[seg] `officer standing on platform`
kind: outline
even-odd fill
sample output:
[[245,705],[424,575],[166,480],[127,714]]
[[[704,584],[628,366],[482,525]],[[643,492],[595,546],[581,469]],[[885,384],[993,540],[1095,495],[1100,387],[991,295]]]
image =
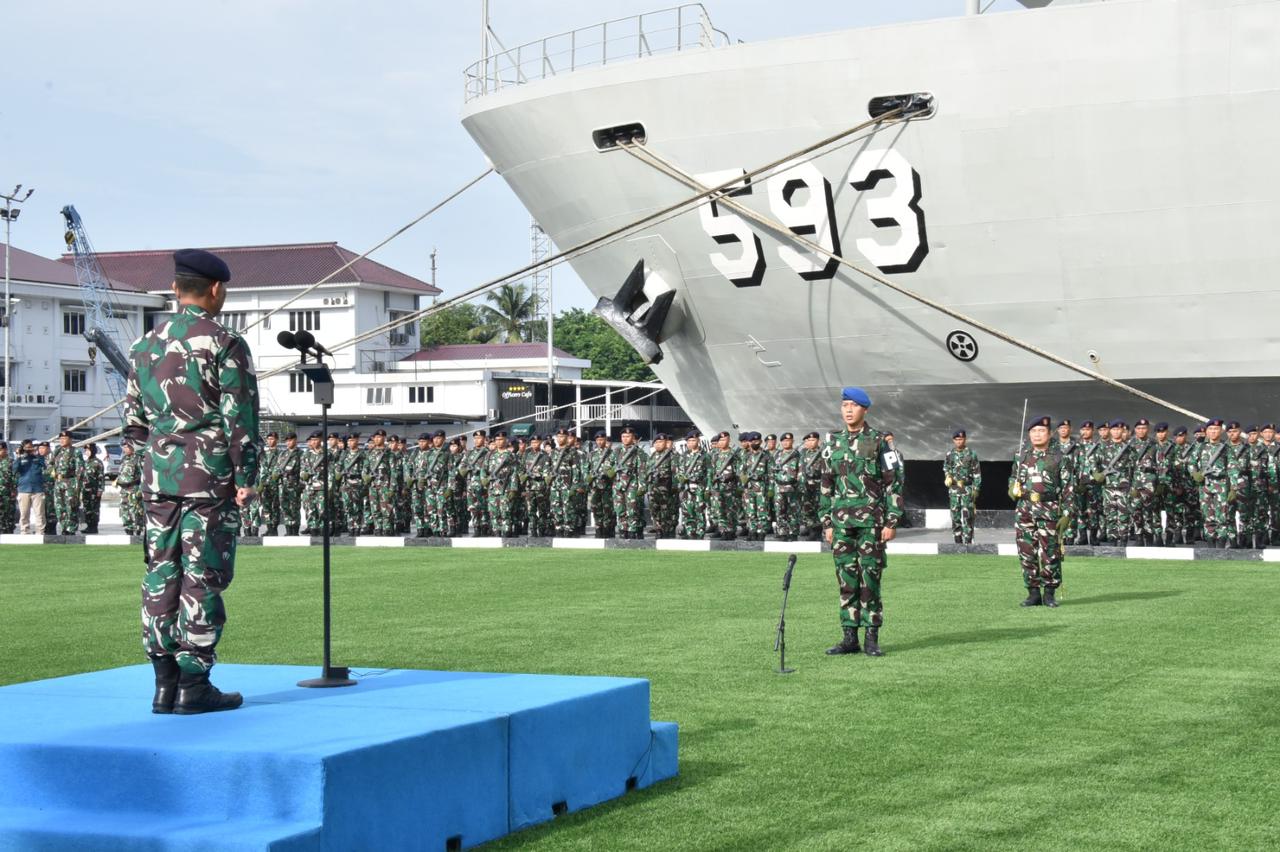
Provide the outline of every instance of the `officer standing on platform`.
[[179,310],[133,344],[125,407],[124,440],[144,452],[142,486],[146,507],[146,575],[142,584],[142,640],[157,676],[152,712],[190,714],[236,709],[243,701],[238,693],[221,693],[209,680],[226,617],[221,595],[234,575],[238,510],[253,497],[258,471],[259,402],[252,356],[243,338],[213,320],[225,302],[230,270],[221,259],[206,251],[188,249],[176,252],[174,289]]
[[973,542],[976,499],[981,483],[981,469],[976,453],[967,447],[967,430],[958,429],[953,432],[953,447],[944,458],[944,485],[948,488],[949,506],[955,543],[969,544]]
[[864,421],[871,404],[870,396],[860,387],[843,388],[841,407],[843,426],[832,436],[825,449],[820,512],[826,540],[832,547],[840,593],[840,617],[844,638],[826,652],[831,655],[859,652],[858,627],[866,628],[865,653],[870,656],[882,656],[877,634],[883,622],[880,581],[886,564],[885,545],[894,538],[904,510],[897,467],[900,462],[883,435]]

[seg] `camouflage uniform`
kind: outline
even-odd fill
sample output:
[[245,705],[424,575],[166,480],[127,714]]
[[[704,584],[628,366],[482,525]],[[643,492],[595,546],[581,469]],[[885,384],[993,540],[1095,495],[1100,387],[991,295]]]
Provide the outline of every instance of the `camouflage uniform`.
[[973,450],[966,446],[962,448],[949,450],[944,459],[944,483],[948,489],[949,506],[954,540],[958,543],[973,543],[974,523],[976,513],[976,497],[981,485],[981,470],[978,457]]
[[372,527],[372,534],[382,536],[389,536],[395,533],[395,508],[394,504],[395,470],[396,459],[392,450],[386,444],[366,449],[363,467],[363,481],[367,489],[367,502],[369,513],[365,521],[366,528]]
[[1094,440],[1078,442],[1075,457],[1075,510],[1073,514],[1077,528],[1083,528],[1087,533],[1083,540],[1100,541],[1105,522],[1101,485],[1093,479],[1092,474],[1103,467],[1103,457],[1104,441]]
[[524,490],[525,512],[529,536],[542,537],[552,536],[555,532],[551,504],[551,454],[540,449],[536,450],[528,449],[521,460]]
[[467,532],[470,518],[467,506],[467,483],[462,467],[467,453],[460,448],[457,452],[449,451],[448,475],[452,484],[444,493],[450,522],[451,535],[461,535]]
[[408,532],[415,516],[412,510],[413,493],[414,459],[417,449],[407,450],[398,442],[393,454],[396,484],[394,492],[395,496],[395,532]]
[[7,455],[0,457],[0,533],[9,534],[13,532],[18,520],[18,480],[16,468],[12,458]]
[[518,474],[521,468],[520,461],[515,452],[509,447],[490,451],[486,460],[486,474],[484,478],[487,495],[487,512],[495,534],[502,537],[509,537],[513,535],[514,517],[513,513],[514,505],[518,492]]
[[366,520],[364,516],[364,507],[366,492],[364,476],[364,450],[357,448],[345,448],[341,461],[339,475],[341,500],[344,522],[351,536],[363,535],[366,527]]
[[887,561],[880,530],[896,528],[905,511],[897,473],[886,457],[891,451],[881,432],[864,423],[860,431],[852,432],[843,427],[830,438],[823,451],[824,459],[821,481],[820,516],[824,529],[832,530],[832,548],[840,594],[840,620],[843,629],[878,628],[884,623],[880,581]]
[[1199,539],[1203,539],[1204,529],[1204,521],[1201,509],[1199,484],[1195,480],[1191,463],[1192,456],[1196,449],[1202,442],[1191,441],[1179,448],[1179,463],[1183,473],[1187,489],[1183,499],[1185,508],[1186,527],[1189,540],[1193,543]]
[[299,469],[299,478],[303,492],[302,502],[306,518],[306,523],[303,532],[308,535],[323,535],[324,479],[324,470],[325,450],[312,450],[309,446],[302,454]]
[[145,528],[145,516],[140,489],[142,469],[142,458],[137,452],[123,456],[117,476],[116,484],[120,492],[120,515],[125,532],[130,535],[142,535]]
[[774,486],[773,511],[776,533],[781,540],[796,541],[803,527],[802,504],[803,477],[802,462],[802,451],[794,447],[790,450],[779,448],[772,459],[772,481]]
[[697,451],[687,453],[678,461],[676,478],[679,488],[681,519],[679,534],[681,538],[692,539],[701,539],[706,535],[707,521],[707,502],[709,471],[709,453],[700,447]]
[[415,450],[410,460],[410,466],[407,477],[411,494],[411,506],[413,533],[417,537],[445,535],[445,530],[441,524],[440,501],[440,483],[437,477],[434,488],[431,480],[436,466],[444,452],[443,448],[439,448],[430,445]]
[[58,530],[63,535],[75,534],[78,530],[80,514],[80,483],[84,469],[84,461],[81,450],[70,446],[66,447],[60,446],[52,451],[48,468],[53,473],[53,510],[57,520]]
[[617,521],[613,491],[613,482],[616,470],[614,464],[615,450],[609,446],[588,451],[582,461],[586,468],[586,481],[588,489],[589,509],[597,537],[613,537],[616,532]]
[[302,450],[296,446],[291,449],[287,447],[279,450],[274,468],[276,477],[279,511],[279,519],[283,524],[287,535],[298,535],[301,527],[301,513],[302,485],[301,478]]
[[1187,465],[1193,479],[1198,485],[1199,503],[1203,521],[1203,539],[1213,547],[1226,543],[1234,537],[1234,525],[1231,519],[1231,505],[1234,501],[1229,447],[1223,440],[1193,444],[1187,460]]
[[86,533],[97,534],[100,518],[102,497],[106,482],[105,470],[102,461],[95,456],[85,460],[81,480],[81,504]]
[[738,522],[738,480],[736,466],[736,454],[731,450],[718,448],[708,453],[709,482],[708,487],[708,521],[714,535],[730,541],[737,535]]
[[637,443],[619,448],[613,458],[613,513],[616,525],[616,533],[620,536],[639,538],[643,531],[642,502],[644,495],[644,477],[645,459]]
[[679,509],[675,478],[677,456],[669,447],[653,453],[649,459],[646,474],[650,511],[659,538],[675,538],[677,533]]
[[576,512],[577,506],[576,495],[585,488],[579,450],[567,445],[553,448],[550,460],[550,504],[555,535],[567,537],[576,535],[579,527],[579,519]]
[[1129,456],[1133,459],[1133,476],[1130,492],[1130,527],[1141,545],[1153,542],[1156,531],[1160,529],[1159,508],[1157,501],[1157,487],[1159,476],[1157,460],[1157,446],[1153,440],[1134,437],[1131,441],[1133,448]]
[[260,482],[257,511],[261,521],[266,528],[265,535],[276,535],[281,521],[281,505],[280,501],[281,489],[277,467],[283,452],[283,447],[264,447],[261,453],[259,470]]
[[802,476],[801,501],[801,523],[800,534],[815,540],[819,535],[821,528],[819,516],[820,489],[822,462],[821,447],[801,449],[802,460],[801,465]]
[[[1157,544],[1171,545],[1178,542],[1185,527],[1182,496],[1185,492],[1180,469],[1178,448],[1174,442],[1168,440],[1155,443],[1156,491],[1155,515],[1158,538]],[[1159,522],[1162,509],[1164,513],[1164,525],[1162,531]]]
[[124,438],[143,456],[142,491],[146,506],[146,573],[142,585],[142,642],[153,661],[173,657],[182,671],[192,674],[206,673],[216,662],[215,650],[226,619],[221,594],[232,580],[238,522],[236,488],[254,486],[257,477],[258,391],[250,348],[237,334],[217,324],[200,306],[182,305],[177,312],[133,344],[126,400]]
[[1268,519],[1267,535],[1269,543],[1275,545],[1280,544],[1280,441],[1274,441],[1270,443],[1261,442],[1262,451],[1266,454],[1267,479],[1264,491],[1265,495],[1266,512]]
[[770,530],[769,484],[773,478],[772,456],[762,449],[752,449],[741,457],[739,480],[742,486],[742,504],[748,536],[761,542]]
[[1127,541],[1131,530],[1130,494],[1133,479],[1135,448],[1132,443],[1120,441],[1106,441],[1099,453],[1099,461],[1102,466],[1101,470],[1104,502],[1103,537],[1111,541],[1124,545]]
[[328,455],[330,528],[332,533],[339,534],[348,528],[343,508],[342,489],[342,471],[345,455],[345,450],[340,439],[326,447],[325,451]]
[[492,526],[488,505],[487,485],[489,456],[492,450],[487,446],[473,448],[466,453],[461,469],[466,479],[466,499],[472,527],[472,534],[478,536],[487,536],[492,534]]
[[[1062,458],[1062,473],[1071,478],[1073,485],[1078,482],[1081,446],[1070,433],[1064,440],[1059,433],[1051,439],[1050,445]],[[1075,539],[1078,531],[1079,514],[1073,510],[1076,506],[1068,504],[1063,506],[1064,510],[1068,511],[1068,525],[1062,536],[1064,542],[1070,542]],[[1074,495],[1071,499],[1074,504]]]
[[1268,510],[1269,488],[1271,477],[1270,458],[1265,449],[1265,445],[1256,440],[1247,445],[1250,468],[1250,496],[1248,518],[1245,530],[1249,537],[1251,546],[1266,546],[1269,527]]
[[1244,546],[1251,531],[1248,527],[1253,509],[1252,453],[1248,445],[1243,439],[1234,444],[1228,442],[1228,450],[1230,470],[1230,483],[1235,493],[1235,499],[1228,511],[1228,517],[1231,533],[1237,537],[1238,543]]
[[1017,495],[1015,532],[1017,549],[1026,588],[1034,593],[1041,588],[1053,590],[1061,586],[1063,549],[1059,524],[1072,505],[1073,484],[1074,476],[1063,462],[1062,456],[1052,446],[1044,450],[1027,447],[1016,461],[1010,478],[1011,488]]

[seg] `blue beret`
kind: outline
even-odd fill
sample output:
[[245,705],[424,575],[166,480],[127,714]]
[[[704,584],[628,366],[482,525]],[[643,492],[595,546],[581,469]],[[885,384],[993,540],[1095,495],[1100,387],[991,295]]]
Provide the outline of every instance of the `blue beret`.
[[604,430],[596,430],[593,435],[593,438],[597,438],[608,437]]
[[1226,424],[1226,429],[1239,429],[1241,426],[1240,422],[1236,420],[1232,420]]
[[322,432],[317,430],[310,433],[308,440],[315,439],[320,439],[323,437]]
[[1180,435],[1185,435],[1189,432],[1186,426],[1178,426],[1174,432],[1175,436]]
[[1071,427],[1071,421],[1065,418],[1060,420],[1057,426],[1060,427],[1064,425]]
[[1276,427],[1274,423],[1269,422],[1262,424],[1261,429],[1264,430],[1270,430],[1275,431]]
[[781,436],[781,440],[794,440],[793,434],[789,432],[784,432]]
[[1114,428],[1118,427],[1121,428],[1128,428],[1128,424],[1122,419],[1118,418],[1110,422],[1109,427]]
[[1246,432],[1253,432],[1260,431],[1256,425],[1250,424],[1245,429]]
[[498,429],[492,433],[492,437],[496,438],[499,437],[507,438],[507,431],[502,429]]
[[175,276],[184,275],[199,277],[221,282],[227,282],[231,280],[231,273],[229,267],[222,259],[210,252],[198,249],[184,249],[174,252],[173,257],[175,269]]
[[1166,422],[1161,421],[1156,423],[1154,427],[1156,432],[1167,431],[1170,425]]
[[1050,417],[1046,416],[1039,416],[1029,420],[1026,426],[1026,431],[1029,431],[1033,428],[1039,427],[1052,428],[1052,421]]
[[699,430],[693,429],[686,433],[686,440],[695,438],[699,438],[703,435]]
[[811,438],[816,439],[820,439],[819,433],[815,431],[810,431],[812,432],[806,434],[805,437],[806,440]]
[[1095,425],[1093,420],[1083,420],[1080,425],[1081,428],[1094,428]]
[[841,401],[851,401],[863,407],[869,408],[871,405],[870,397],[864,389],[857,387],[845,387],[842,391]]
[[755,432],[753,431],[750,435],[750,439],[752,442],[759,441],[763,440],[761,432]]
[[957,429],[953,432],[952,438],[967,437],[967,433],[965,429],[961,428]]
[[1207,428],[1210,426],[1218,426],[1220,427],[1224,425],[1224,421],[1220,418],[1211,418],[1207,420],[1202,428]]
[[655,440],[669,440],[670,436],[664,432],[660,432],[655,435]]
[[1144,417],[1142,417],[1135,421],[1135,426],[1150,426],[1150,423],[1148,419]]
[[417,440],[431,440],[432,436],[431,433],[424,432],[418,435]]

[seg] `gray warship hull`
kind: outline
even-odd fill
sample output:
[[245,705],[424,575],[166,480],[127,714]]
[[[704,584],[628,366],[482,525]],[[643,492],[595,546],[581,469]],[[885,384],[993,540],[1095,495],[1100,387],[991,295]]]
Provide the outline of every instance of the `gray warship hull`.
[[[1280,1],[1115,0],[844,31],[770,42],[690,49],[498,87],[467,102],[462,123],[556,246],[567,248],[688,197],[690,190],[619,149],[599,150],[594,130],[642,124],[646,147],[707,182],[727,180],[867,120],[873,98],[923,92],[934,98],[933,115],[860,133],[810,159],[744,185],[735,199],[929,297],[1047,350],[1208,416],[1270,420],[1280,399],[1277,271],[1280,253]],[[595,295],[611,297],[638,260],[650,271],[644,293],[676,292],[659,340],[663,356],[655,371],[702,429],[832,429],[842,385],[863,385],[876,401],[871,417],[916,458],[941,457],[954,426],[966,426],[983,458],[1008,458],[1023,407],[1075,421],[1141,414],[1177,423],[1189,420],[1026,352],[816,256],[719,205],[705,204],[572,262]]]

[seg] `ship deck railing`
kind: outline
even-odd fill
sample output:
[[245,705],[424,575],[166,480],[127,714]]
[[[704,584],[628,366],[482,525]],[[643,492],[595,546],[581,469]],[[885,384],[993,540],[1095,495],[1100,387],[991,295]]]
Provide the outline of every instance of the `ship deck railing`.
[[487,56],[465,70],[465,98],[467,102],[510,86],[523,84],[586,68],[599,67],[661,54],[726,46],[731,43],[728,34],[714,27],[702,3],[691,3],[604,22],[547,37]]

